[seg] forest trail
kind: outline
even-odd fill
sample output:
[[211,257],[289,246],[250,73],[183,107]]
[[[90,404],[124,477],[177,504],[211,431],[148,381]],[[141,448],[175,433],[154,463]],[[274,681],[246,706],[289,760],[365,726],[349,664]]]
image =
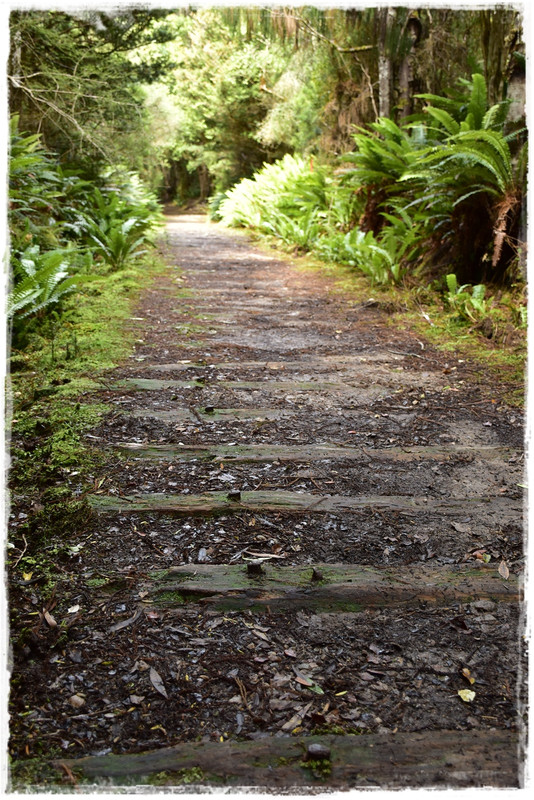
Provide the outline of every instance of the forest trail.
[[50,664],[45,681],[56,689],[40,732],[59,726],[68,745],[57,771],[118,784],[355,788],[519,786],[521,771],[518,689],[522,539],[523,434],[520,415],[479,389],[471,366],[388,324],[387,310],[367,298],[344,298],[325,277],[254,249],[246,239],[207,223],[205,217],[168,212],[166,253],[171,268],[144,297],[131,323],[138,337],[134,353],[94,396],[114,408],[89,441],[107,452],[107,463],[91,502],[95,514],[80,561],[78,586],[85,610],[63,658]]

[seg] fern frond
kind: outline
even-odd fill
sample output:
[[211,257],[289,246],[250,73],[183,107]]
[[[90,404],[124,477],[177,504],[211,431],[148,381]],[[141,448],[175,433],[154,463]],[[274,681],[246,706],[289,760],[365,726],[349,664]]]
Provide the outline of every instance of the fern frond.
[[458,122],[454,119],[450,113],[443,109],[435,108],[429,105],[425,110],[425,112],[438,121],[449,134],[453,135],[459,132],[460,126]]
[[472,128],[477,130],[482,127],[482,123],[487,107],[487,88],[485,79],[483,75],[477,73],[472,75],[472,88],[467,117],[471,117],[472,123]]

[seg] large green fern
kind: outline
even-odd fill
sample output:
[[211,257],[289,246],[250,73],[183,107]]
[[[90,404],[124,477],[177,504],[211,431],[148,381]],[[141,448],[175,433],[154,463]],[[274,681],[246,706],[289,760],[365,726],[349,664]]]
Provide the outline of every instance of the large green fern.
[[92,275],[69,274],[73,267],[74,251],[63,248],[41,253],[37,245],[31,245],[14,261],[14,273],[15,285],[8,297],[7,306],[8,318],[23,319],[31,315],[38,315],[59,303],[62,297],[78,288],[84,282],[94,279]]

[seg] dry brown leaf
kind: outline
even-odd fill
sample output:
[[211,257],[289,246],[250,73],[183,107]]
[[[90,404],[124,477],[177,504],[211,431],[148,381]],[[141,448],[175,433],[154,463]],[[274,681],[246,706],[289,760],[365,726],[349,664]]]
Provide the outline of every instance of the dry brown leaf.
[[509,576],[509,569],[505,561],[503,560],[502,560],[499,565],[498,570],[499,574],[506,580],[508,580]]
[[85,706],[85,699],[80,696],[76,694],[72,695],[69,699],[69,703],[75,708],[81,708],[84,704]]
[[150,680],[155,689],[163,696],[168,700],[168,696],[162,679],[158,672],[152,667],[150,669]]
[[311,707],[312,703],[311,702],[299,711],[289,720],[281,727],[281,730],[287,731],[292,730],[301,724],[301,723]]
[[53,628],[57,627],[57,622],[53,616],[47,611],[44,611],[44,617],[49,627]]

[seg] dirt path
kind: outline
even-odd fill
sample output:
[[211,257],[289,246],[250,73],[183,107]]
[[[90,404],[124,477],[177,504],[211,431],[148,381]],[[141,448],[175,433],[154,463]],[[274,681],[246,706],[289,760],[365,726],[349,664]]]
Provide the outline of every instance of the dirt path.
[[246,241],[208,225],[202,217],[169,215],[167,252],[172,269],[146,296],[132,321],[138,337],[135,353],[94,396],[115,409],[88,441],[108,451],[108,462],[91,497],[93,517],[74,567],[77,579],[64,593],[54,613],[68,618],[68,608],[80,606],[64,647],[44,656],[37,688],[34,661],[21,665],[21,696],[33,686],[37,711],[14,725],[15,748],[39,736],[65,752],[55,763],[59,773],[119,783],[196,784],[308,788],[518,786],[521,774],[519,689],[520,631],[518,598],[522,560],[522,421],[517,412],[483,397],[468,365],[388,326],[383,310],[330,293],[327,280],[252,249]]

